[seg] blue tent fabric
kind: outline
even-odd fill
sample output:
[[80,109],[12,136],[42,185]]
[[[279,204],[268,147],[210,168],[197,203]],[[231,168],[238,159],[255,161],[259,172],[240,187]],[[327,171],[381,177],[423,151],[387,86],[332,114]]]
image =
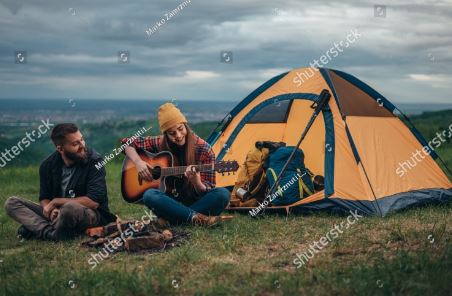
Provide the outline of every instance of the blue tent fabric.
[[452,188],[450,189],[434,189],[418,190],[407,192],[397,194],[379,199],[375,201],[354,201],[338,198],[333,198],[313,204],[301,205],[293,208],[291,211],[300,212],[307,209],[313,210],[311,209],[323,210],[327,209],[341,212],[356,211],[361,214],[369,216],[380,216],[380,214],[377,210],[375,204],[377,203],[383,217],[391,213],[394,213],[415,206],[429,205],[430,204],[435,205],[447,203],[452,201]]

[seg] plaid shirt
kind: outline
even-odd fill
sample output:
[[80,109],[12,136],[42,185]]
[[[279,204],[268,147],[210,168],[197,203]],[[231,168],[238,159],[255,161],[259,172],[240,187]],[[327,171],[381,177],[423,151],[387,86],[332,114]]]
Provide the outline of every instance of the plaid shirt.
[[[215,155],[210,145],[205,141],[199,137],[200,136],[195,135],[195,162],[198,164],[210,164],[215,163]],[[156,153],[160,152],[160,146],[163,136],[162,135],[158,136],[154,136],[138,137],[129,144],[136,149],[140,150],[140,149],[148,151],[152,153]],[[206,186],[206,190],[203,194],[216,187],[215,172],[213,171],[208,172],[201,172],[200,174],[202,183]],[[129,138],[123,138],[120,143],[124,144],[128,142]]]

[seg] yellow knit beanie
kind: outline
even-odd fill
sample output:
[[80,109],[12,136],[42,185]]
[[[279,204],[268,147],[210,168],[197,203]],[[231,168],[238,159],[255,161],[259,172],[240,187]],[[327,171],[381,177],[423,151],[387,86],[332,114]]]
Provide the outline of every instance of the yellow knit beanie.
[[158,118],[161,132],[163,133],[177,124],[182,123],[187,123],[187,121],[185,117],[182,113],[174,104],[170,103],[165,103],[159,107]]

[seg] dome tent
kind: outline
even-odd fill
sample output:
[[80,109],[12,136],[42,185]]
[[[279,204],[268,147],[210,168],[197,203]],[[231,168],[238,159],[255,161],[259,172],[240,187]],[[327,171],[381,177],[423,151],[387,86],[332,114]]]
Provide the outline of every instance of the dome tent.
[[[310,107],[324,88],[332,95],[327,107],[318,116],[300,147],[304,152],[306,166],[316,175],[323,175],[325,179],[325,189],[293,204],[283,207],[271,207],[271,209],[284,209],[288,212],[292,209],[323,209],[356,210],[360,213],[383,216],[391,212],[422,203],[452,200],[452,184],[435,160],[439,156],[428,148],[436,148],[426,141],[413,125],[409,127],[396,115],[399,110],[388,100],[366,84],[349,74],[335,70],[323,68],[301,68],[276,76],[259,87],[244,99],[230,112],[210,135],[208,140],[217,156],[217,160],[235,160],[243,164],[246,155],[256,141],[265,141],[285,142],[289,146],[295,145],[314,111]],[[232,188],[237,175],[225,175],[217,174],[217,186]],[[428,151],[421,160],[407,168],[406,163],[416,151]]]

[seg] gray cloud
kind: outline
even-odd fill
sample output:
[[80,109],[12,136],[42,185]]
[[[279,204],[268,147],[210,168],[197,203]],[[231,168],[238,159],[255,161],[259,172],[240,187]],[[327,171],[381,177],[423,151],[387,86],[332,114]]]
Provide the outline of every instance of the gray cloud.
[[[358,28],[362,37],[326,66],[348,72],[374,87],[395,102],[450,102],[451,90],[448,83],[452,77],[452,38],[449,27],[452,22],[452,1],[394,1],[386,6],[386,18],[374,18],[374,1],[275,1],[264,3],[260,1],[229,1],[217,2],[193,0],[149,37],[145,31],[184,1],[66,1],[20,1],[0,0],[0,77],[1,97],[58,98],[68,97],[87,98],[146,98],[163,99],[174,97],[180,99],[213,99],[238,101],[274,75],[295,68],[307,66],[312,60],[317,59],[337,41],[344,40],[351,29]],[[28,64],[20,65],[13,62],[15,50],[27,50]],[[130,64],[118,64],[117,51],[130,50]],[[233,64],[220,63],[221,50],[233,51]]]

